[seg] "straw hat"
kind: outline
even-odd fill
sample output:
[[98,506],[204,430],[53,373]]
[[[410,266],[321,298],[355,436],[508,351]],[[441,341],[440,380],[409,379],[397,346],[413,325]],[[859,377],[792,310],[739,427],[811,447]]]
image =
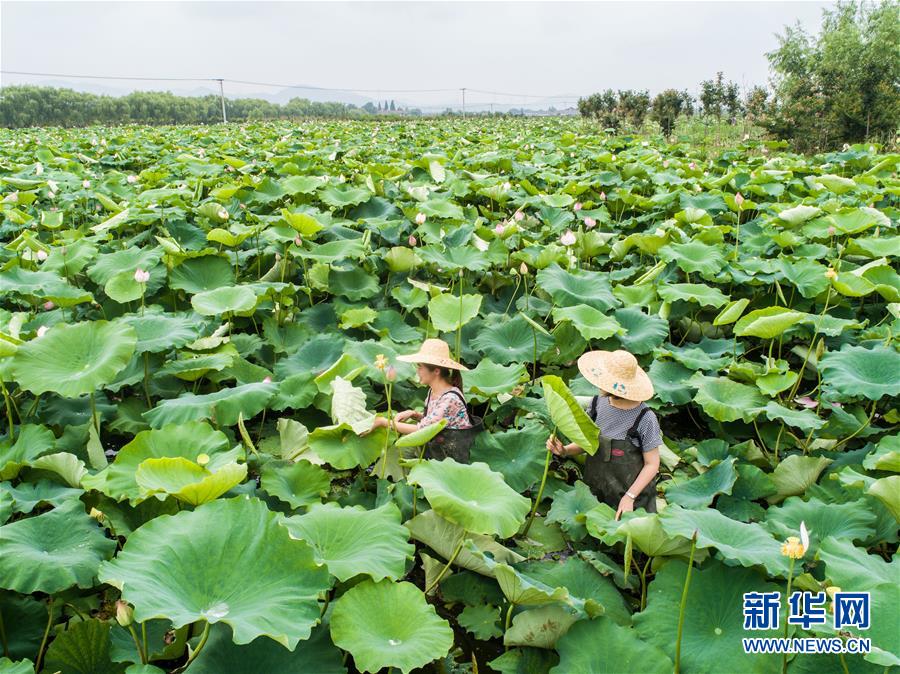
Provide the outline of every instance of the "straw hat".
[[417,353],[398,356],[397,360],[406,362],[419,363],[424,363],[458,370],[469,371],[467,367],[450,358],[450,349],[448,344],[442,339],[426,339]]
[[639,366],[635,357],[629,352],[622,350],[614,351],[592,351],[584,353],[578,360],[579,371],[588,381],[603,391],[628,400],[640,402],[650,399],[655,394],[652,382],[644,370]]

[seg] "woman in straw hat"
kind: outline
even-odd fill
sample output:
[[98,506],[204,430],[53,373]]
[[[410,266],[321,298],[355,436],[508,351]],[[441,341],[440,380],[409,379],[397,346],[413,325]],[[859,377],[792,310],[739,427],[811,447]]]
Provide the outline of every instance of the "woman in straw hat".
[[[460,371],[469,369],[450,357],[450,350],[447,343],[440,339],[426,339],[417,353],[397,356],[400,361],[417,363],[417,373],[420,383],[430,387],[425,403],[425,412],[410,410],[399,412],[390,422],[390,427],[402,434],[408,434],[446,418],[448,422],[444,429],[458,430],[469,429],[474,426],[470,420],[462,390],[462,379]],[[373,428],[389,425],[388,419],[384,417],[375,417]],[[443,458],[434,455],[434,447],[426,447],[426,458]],[[418,423],[406,423],[410,419],[418,419]]]
[[[612,351],[591,351],[583,354],[578,361],[579,372],[605,395],[593,396],[587,411],[601,431],[600,447],[595,454],[586,458],[584,468],[584,480],[598,498],[616,509],[616,520],[624,513],[640,508],[656,513],[655,486],[660,460],[661,432],[656,414],[643,403],[654,395],[653,383],[631,353],[622,350]],[[558,456],[569,456],[584,450],[574,443],[563,445],[559,439],[554,437],[547,442],[548,449]]]

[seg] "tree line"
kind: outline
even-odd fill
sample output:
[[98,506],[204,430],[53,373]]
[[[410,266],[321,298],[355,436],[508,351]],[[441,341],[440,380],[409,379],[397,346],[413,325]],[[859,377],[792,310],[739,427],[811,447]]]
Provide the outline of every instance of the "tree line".
[[822,31],[813,36],[799,26],[787,27],[779,39],[779,47],[768,54],[771,77],[770,87],[755,86],[742,94],[739,86],[719,72],[715,78],[703,81],[697,98],[684,90],[667,89],[652,97],[645,91],[607,89],[578,100],[579,114],[615,131],[640,129],[647,119],[656,122],[664,134],[671,135],[679,118],[697,114],[734,124],[741,118],[761,127],[773,137],[791,140],[800,150],[824,150],[841,144],[873,140],[896,146],[900,132],[900,10],[898,0],[889,0],[878,4],[842,2],[823,12]]

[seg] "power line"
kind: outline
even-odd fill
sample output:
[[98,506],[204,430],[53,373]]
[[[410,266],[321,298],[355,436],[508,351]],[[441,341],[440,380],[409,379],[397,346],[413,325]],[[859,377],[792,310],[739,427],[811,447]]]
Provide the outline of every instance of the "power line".
[[215,78],[175,78],[167,77],[163,78],[157,77],[136,77],[114,76],[82,75],[51,73],[42,73],[0,70],[0,74],[7,74],[31,76],[39,76],[58,77],[82,79],[98,79],[121,80],[152,81],[183,81],[198,82],[219,81]]

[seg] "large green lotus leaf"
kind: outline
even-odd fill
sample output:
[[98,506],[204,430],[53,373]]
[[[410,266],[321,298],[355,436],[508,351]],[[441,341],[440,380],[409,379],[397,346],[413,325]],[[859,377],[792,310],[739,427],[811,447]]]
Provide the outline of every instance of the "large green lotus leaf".
[[114,663],[110,657],[110,624],[96,618],[70,624],[67,630],[60,632],[54,639],[47,650],[43,671],[64,674],[123,674],[128,666],[127,663]]
[[43,300],[50,300],[61,307],[68,307],[82,303],[91,302],[94,298],[90,293],[71,285],[56,274],[44,271],[30,271],[20,268],[14,268],[0,273],[0,295],[6,296],[10,293],[38,297]]
[[[616,674],[639,671],[649,674],[669,674],[673,667],[671,659],[658,647],[640,639],[634,629],[619,625],[609,617],[601,616],[589,621],[580,621],[571,627],[556,645],[561,659],[559,664],[550,670],[550,674]],[[603,648],[597,648],[597,644],[603,644]]]
[[475,394],[489,397],[512,391],[527,375],[524,365],[517,363],[506,366],[495,363],[489,358],[481,359],[476,368],[466,373],[466,386]]
[[492,322],[481,328],[476,336],[471,339],[470,345],[495,362],[504,365],[531,362],[535,359],[535,353],[539,356],[554,344],[554,340],[546,331],[542,332],[534,328],[522,314],[517,314],[513,317],[500,322]]
[[853,254],[857,255],[862,254],[867,257],[875,258],[884,257],[895,255],[896,250],[900,249],[900,235],[890,236],[885,236],[881,235],[876,237],[859,238],[851,239],[848,243],[847,250]]
[[788,496],[804,494],[808,488],[815,484],[822,471],[830,464],[832,459],[794,454],[783,458],[775,468],[771,476],[776,488],[776,493],[768,497],[768,503],[778,503]]
[[135,474],[135,480],[141,491],[141,499],[154,495],[172,495],[180,501],[196,506],[215,499],[242,482],[247,477],[247,465],[230,462],[220,466],[214,471],[182,457],[148,458],[140,464]]
[[729,301],[729,297],[725,295],[718,289],[704,284],[682,283],[659,285],[658,292],[661,298],[670,302],[680,300],[697,303],[702,307],[710,307],[717,308],[723,306]]
[[790,536],[799,536],[800,524],[804,522],[810,538],[810,548],[807,554],[812,557],[824,541],[832,539],[851,541],[864,541],[875,532],[876,517],[873,512],[860,508],[858,503],[825,503],[816,497],[805,501],[798,497],[790,497],[785,500],[781,506],[767,508],[765,524],[766,528],[779,538],[783,540]]
[[209,290],[203,291],[196,294],[191,298],[191,305],[198,314],[206,316],[215,316],[227,313],[244,312],[250,311],[256,306],[257,298],[253,290],[245,286],[224,286]]
[[157,429],[170,424],[181,424],[209,419],[214,419],[219,426],[231,426],[236,425],[240,414],[245,420],[255,416],[265,408],[278,389],[278,384],[270,382],[257,382],[229,388],[225,387],[215,392],[203,395],[184,393],[178,397],[164,400],[142,415],[151,426]]
[[34,665],[30,660],[24,659],[16,662],[5,657],[0,657],[0,671],[4,674],[34,674]]
[[[702,568],[693,568],[686,603],[680,654],[682,671],[703,674],[719,674],[726,672],[749,674],[770,674],[781,667],[781,654],[745,654],[740,646],[740,639],[748,635],[743,629],[744,618],[741,609],[744,593],[778,591],[780,587],[768,582],[753,570],[725,566],[721,563],[709,562]],[[635,629],[642,639],[674,658],[679,611],[688,564],[680,560],[671,560],[660,569],[647,589],[647,608],[634,616]],[[782,637],[778,630],[758,630],[753,632],[754,637]]]
[[[176,628],[202,619],[211,623],[224,622],[232,627],[235,644],[246,644],[263,634],[291,649],[308,637],[320,614],[317,597],[330,586],[327,570],[315,562],[313,551],[306,542],[291,538],[288,530],[279,524],[279,517],[257,499],[241,496],[232,499],[211,501],[191,511],[157,517],[133,532],[116,558],[100,568],[100,580],[120,588],[123,598],[134,605],[135,621],[140,622],[155,618],[168,618]],[[262,578],[266,582],[247,582]]]
[[519,646],[551,649],[555,648],[558,641],[578,619],[577,614],[557,604],[551,604],[519,612],[513,619],[512,624],[503,635],[504,646]]
[[605,339],[617,334],[622,334],[626,331],[613,317],[605,315],[602,311],[584,304],[567,307],[554,307],[552,314],[556,322],[570,321],[578,331],[586,340],[595,339]]
[[15,478],[19,473],[22,467],[29,465],[39,457],[53,451],[56,442],[56,438],[51,430],[43,426],[32,424],[24,424],[19,427],[15,439],[12,443],[8,437],[0,441],[0,480],[9,480]]
[[697,386],[697,392],[693,399],[703,410],[707,414],[718,421],[734,421],[740,419],[750,423],[764,409],[767,401],[756,387],[739,383],[725,377],[694,376],[690,381]]
[[900,369],[900,354],[896,349],[879,344],[871,348],[846,344],[838,351],[830,351],[820,359],[819,366],[825,386],[840,395],[847,397],[862,397],[872,400],[878,400],[885,396],[900,396],[900,377],[896,376]]
[[414,585],[408,582],[394,583],[384,580],[377,583],[367,580],[346,591],[335,603],[330,624],[331,635],[335,644],[352,655],[357,668],[364,672],[378,672],[384,668],[396,668],[405,674],[447,654],[453,645],[454,637],[450,625],[436,614],[435,609],[428,603],[424,594]]
[[261,472],[261,487],[269,494],[287,503],[293,508],[298,508],[319,502],[330,493],[331,476],[327,471],[305,460],[289,461],[272,460],[263,465]]
[[772,372],[757,378],[755,382],[760,391],[767,395],[774,397],[779,393],[788,389],[796,383],[798,376],[796,372],[789,371],[784,373],[776,372]]
[[829,280],[826,275],[827,267],[816,261],[801,258],[793,262],[781,257],[778,262],[784,275],[799,291],[804,298],[815,298],[828,288]]
[[456,204],[446,199],[438,198],[431,198],[423,203],[419,204],[419,210],[428,216],[435,217],[459,220],[465,219],[462,209]]
[[139,354],[147,352],[154,353],[180,348],[193,341],[198,337],[198,330],[201,324],[195,314],[152,312],[148,310],[144,315],[130,314],[120,317],[118,321],[131,326],[137,335],[135,353]]
[[[293,213],[287,209],[282,209],[281,214],[285,222],[292,228],[304,237],[310,238],[323,229],[323,225],[312,215],[308,213]],[[293,176],[296,178],[305,178],[302,176]]]
[[343,208],[347,206],[354,206],[366,201],[372,197],[372,192],[365,188],[355,187],[351,185],[345,186],[330,186],[324,189],[319,192],[319,198],[327,204],[336,208]]
[[87,470],[83,461],[71,453],[65,452],[58,452],[51,454],[45,454],[31,461],[30,467],[38,471],[45,471],[57,475],[69,486],[77,488],[83,486],[82,481],[87,475]]
[[388,431],[385,427],[378,428],[363,436],[356,435],[350,427],[345,425],[321,426],[315,429],[309,436],[309,446],[314,453],[334,468],[341,470],[369,466],[379,457],[385,445]]
[[434,265],[445,273],[458,270],[477,271],[485,271],[490,268],[491,264],[490,260],[486,254],[472,247],[455,247],[440,249],[434,246],[429,246],[419,249],[419,254],[422,259]]
[[467,605],[457,617],[458,624],[479,639],[485,641],[502,636],[503,632],[499,626],[500,612],[499,608],[492,605],[480,604],[476,605]]
[[376,581],[386,578],[396,580],[404,576],[406,560],[413,557],[415,547],[408,543],[409,531],[401,523],[400,510],[390,501],[373,510],[367,510],[359,506],[342,508],[333,503],[312,506],[306,514],[287,518],[284,522],[293,537],[306,540],[315,550],[318,561],[327,565],[329,572],[342,582],[361,574],[366,574]]
[[600,504],[586,484],[578,480],[572,489],[565,491],[561,489],[554,494],[552,504],[546,518],[546,523],[558,523],[569,539],[576,541],[582,540],[588,533],[585,523],[587,519],[587,513]]
[[618,542],[626,542],[630,537],[632,541],[632,545],[645,554],[652,557],[687,555],[690,549],[690,542],[676,534],[672,534],[664,530],[656,513],[624,513],[620,521],[615,519],[615,511],[603,502],[586,513],[586,529],[592,536],[611,546]]
[[381,288],[378,278],[370,274],[360,265],[348,270],[333,269],[329,272],[328,281],[330,291],[335,295],[346,297],[353,301],[357,301],[374,296]]
[[365,367],[354,357],[348,353],[344,353],[332,364],[326,369],[315,377],[314,380],[316,387],[320,393],[329,394],[333,394],[332,386],[332,382],[340,377],[346,381],[350,382],[365,370]]
[[691,401],[695,390],[686,382],[695,372],[676,361],[655,359],[648,370],[648,374],[653,384],[655,396],[665,403],[676,405],[684,405]]
[[669,326],[668,322],[655,315],[649,315],[637,308],[631,307],[625,307],[615,311],[615,319],[627,332],[616,337],[622,348],[636,355],[649,353],[662,344],[669,334]]
[[889,564],[880,555],[867,553],[865,549],[854,546],[851,541],[832,538],[823,540],[818,552],[820,558],[826,565],[825,576],[831,583],[848,591],[869,591],[876,586],[886,583],[896,583],[900,568],[900,557],[894,556]]
[[743,523],[730,519],[714,509],[688,510],[676,505],[669,505],[659,516],[661,526],[668,534],[690,539],[696,530],[698,548],[715,548],[723,558],[737,562],[743,566],[763,565],[771,575],[786,576],[788,568],[787,558],[781,555],[781,543],[760,525]]
[[876,481],[867,489],[867,493],[872,495],[881,501],[898,522],[900,524],[900,476],[894,475]]
[[668,262],[673,262],[684,271],[688,273],[699,272],[701,276],[708,277],[714,276],[724,265],[725,258],[721,246],[711,245],[695,240],[684,244],[674,243],[662,247],[659,251],[659,257]]
[[293,175],[279,183],[285,192],[293,196],[300,194],[312,194],[328,180],[321,176]]
[[204,256],[187,259],[172,269],[169,274],[169,288],[183,290],[191,295],[234,285],[234,268],[224,256],[218,255],[202,255]]
[[[451,557],[458,544],[464,537],[470,539],[479,551],[489,553],[495,561],[512,564],[525,559],[516,552],[497,543],[492,536],[468,533],[460,526],[442,518],[433,510],[428,510],[405,522],[404,526],[409,530],[412,538],[425,544],[446,559]],[[484,560],[484,556],[470,552],[464,546],[460,551],[454,563],[460,567],[474,571],[482,575],[493,577],[493,572]]]
[[[4,652],[12,659],[34,657],[42,640],[43,634],[48,618],[48,607],[45,602],[39,601],[31,596],[9,591],[0,590],[0,618],[3,622],[5,631]],[[0,671],[4,671],[0,666]]]
[[374,420],[375,415],[366,409],[366,396],[362,389],[354,386],[348,381],[339,376],[333,379],[331,383],[332,387],[331,416],[334,424],[345,424],[351,427],[355,433],[359,434],[370,429]]
[[773,401],[769,401],[764,409],[765,415],[770,419],[782,421],[791,426],[797,427],[804,431],[816,430],[825,426],[825,421],[809,410],[796,410],[785,407]]
[[85,513],[83,504],[77,499],[41,515],[18,520],[0,527],[0,586],[27,594],[34,592],[54,593],[76,586],[84,588],[92,587],[101,561],[111,556],[116,548],[116,542],[106,537],[96,521]]
[[445,416],[436,422],[427,425],[411,433],[401,436],[395,443],[395,447],[420,447],[428,442],[432,439],[446,427],[449,421]]
[[345,239],[332,241],[322,244],[314,244],[301,251],[298,256],[310,260],[315,260],[319,262],[327,264],[348,258],[358,259],[363,257],[366,253],[362,238],[356,239]]
[[433,297],[428,303],[428,314],[432,323],[437,330],[444,332],[454,331],[471,320],[477,315],[482,303],[482,295],[462,295],[462,297],[446,293],[442,293]]
[[873,451],[867,454],[862,466],[870,470],[886,470],[894,472],[900,472],[900,435],[884,436],[875,447]]
[[779,219],[791,226],[796,226],[818,215],[822,212],[818,207],[805,205],[800,204],[794,207],[783,210],[777,215]]
[[568,271],[554,263],[538,271],[537,276],[537,286],[550,295],[556,305],[566,307],[584,304],[603,312],[609,311],[620,304],[612,293],[608,273],[579,270]]
[[97,490],[119,501],[129,499],[136,503],[140,498],[140,489],[135,478],[140,465],[147,459],[170,458],[180,457],[194,463],[201,454],[206,454],[209,458],[206,468],[212,472],[243,457],[243,451],[238,447],[232,449],[227,436],[204,422],[190,422],[182,425],[169,425],[157,430],[141,431],[119,451],[112,463],[97,474],[83,477],[82,481],[85,488]]
[[471,460],[487,463],[494,472],[502,474],[506,483],[516,491],[520,493],[530,488],[541,478],[546,452],[545,444],[547,432],[538,426],[529,426],[522,429],[510,429],[503,432],[479,433],[471,450]]
[[467,532],[479,534],[496,534],[503,538],[509,538],[518,531],[530,509],[530,501],[511,489],[503,480],[501,475],[493,471],[484,463],[461,464],[450,458],[439,461],[429,460],[421,462],[412,468],[407,478],[408,483],[421,486],[427,499],[435,511],[442,517],[463,527]]
[[730,494],[737,478],[735,467],[736,457],[731,457],[713,467],[697,477],[684,481],[671,480],[665,483],[666,487],[665,492],[666,500],[687,508],[702,508],[710,505],[717,494]]
[[10,375],[24,388],[36,394],[53,392],[65,397],[75,398],[95,391],[114,381],[116,376],[129,362],[135,350],[137,336],[134,329],[124,324],[99,320],[72,324],[59,323],[50,328],[43,336],[29,341],[20,346],[10,361]]
[[848,234],[856,234],[874,227],[880,227],[886,229],[891,228],[891,221],[885,214],[878,209],[865,207],[859,208],[846,208],[827,216],[827,221],[841,231]]
[[122,304],[128,303],[139,299],[145,292],[145,287],[134,279],[134,272],[127,270],[118,273],[109,279],[104,286],[104,291],[106,295],[116,302]]
[[310,638],[301,641],[292,652],[269,639],[258,638],[245,645],[238,645],[233,642],[231,632],[226,625],[216,624],[211,627],[209,638],[203,650],[185,671],[186,674],[346,674],[340,651],[331,641],[327,626],[320,625],[313,629]]
[[778,306],[772,306],[753,311],[745,315],[734,324],[734,334],[741,336],[751,336],[766,339],[772,339],[781,335],[789,328],[804,319],[808,314]]
[[11,512],[29,513],[36,507],[42,505],[50,505],[57,508],[68,501],[79,498],[83,491],[82,489],[70,488],[52,481],[43,479],[33,483],[21,482],[14,487],[10,482],[0,482],[0,494],[5,493],[10,498]]
[[555,375],[546,375],[541,378],[545,402],[552,421],[563,435],[583,449],[587,453],[592,455],[596,452],[599,441],[599,428],[587,415],[584,410],[561,379]]

